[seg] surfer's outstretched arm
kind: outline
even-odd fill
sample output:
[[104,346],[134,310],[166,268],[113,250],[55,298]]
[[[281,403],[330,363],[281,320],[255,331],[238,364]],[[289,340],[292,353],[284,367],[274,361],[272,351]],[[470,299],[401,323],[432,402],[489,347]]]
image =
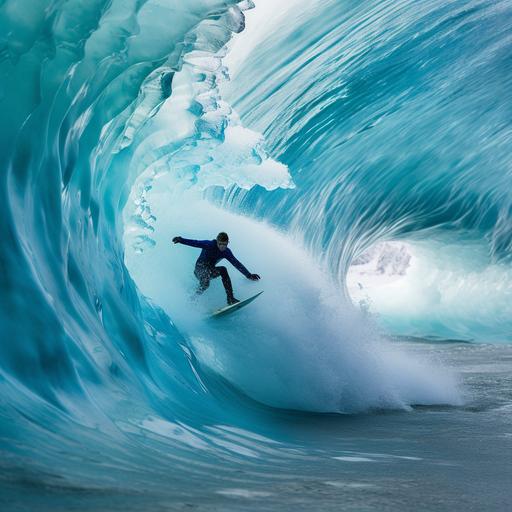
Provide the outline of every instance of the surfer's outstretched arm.
[[199,240],[187,239],[180,236],[177,236],[172,239],[173,243],[177,244],[178,243],[189,246],[199,248],[208,248],[211,243],[211,241],[207,240]]
[[228,249],[225,257],[229,262],[247,278],[253,280],[259,280],[260,278],[259,274],[251,274],[245,266],[234,256],[232,252]]

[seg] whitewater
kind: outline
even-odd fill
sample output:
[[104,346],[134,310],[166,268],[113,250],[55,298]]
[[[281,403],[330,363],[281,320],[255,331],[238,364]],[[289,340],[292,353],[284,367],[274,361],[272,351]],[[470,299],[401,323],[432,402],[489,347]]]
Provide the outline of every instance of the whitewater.
[[[0,235],[0,504],[3,510],[411,510],[505,510],[512,505],[510,458],[512,452],[511,239],[511,36],[512,6],[507,1],[341,1],[97,0],[0,0],[0,134],[1,196]],[[196,249],[171,244],[175,235],[208,240],[227,230],[234,255],[263,279],[254,284],[228,265],[237,296],[244,298],[263,289],[261,298],[235,314],[212,323],[207,316],[226,300],[218,280],[199,298],[194,295]]]

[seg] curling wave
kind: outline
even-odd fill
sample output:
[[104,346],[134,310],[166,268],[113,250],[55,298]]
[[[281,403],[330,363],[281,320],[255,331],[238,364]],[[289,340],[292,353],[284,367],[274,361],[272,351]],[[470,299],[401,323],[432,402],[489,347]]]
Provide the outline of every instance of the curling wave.
[[[8,467],[33,467],[38,479],[93,485],[109,478],[164,486],[166,470],[180,468],[176,481],[200,482],[216,468],[214,479],[229,479],[234,461],[254,469],[251,461],[266,453],[285,464],[294,455],[273,422],[280,412],[272,408],[351,413],[379,409],[408,409],[415,404],[461,404],[456,379],[437,366],[417,360],[384,342],[372,321],[349,302],[346,278],[360,262],[382,261],[381,244],[403,242],[406,254],[423,260],[429,270],[436,255],[443,254],[444,277],[456,264],[459,273],[454,295],[461,294],[474,267],[473,248],[478,247],[479,277],[469,289],[477,295],[495,279],[508,279],[510,236],[509,152],[510,118],[505,98],[495,94],[510,84],[507,66],[510,7],[506,2],[440,3],[387,2],[290,4],[288,9],[258,12],[269,21],[263,30],[243,31],[250,1],[148,1],[38,2],[27,14],[23,3],[9,0],[0,3],[1,130],[0,286],[2,290],[0,364],[2,447]],[[207,237],[221,225],[233,235],[240,257],[264,276],[265,297],[232,320],[211,326],[203,316],[218,298],[215,290],[193,309],[188,302],[192,253],[177,253],[168,240],[174,234]],[[442,307],[451,283],[432,271],[436,289],[420,314],[401,307],[380,310],[390,333],[471,337],[495,334],[496,315],[491,312],[473,330],[466,320],[478,307],[461,308],[457,296],[449,309]],[[411,266],[402,251],[398,274],[410,277]],[[505,286],[494,307],[509,299],[509,287]],[[163,465],[156,484],[153,460]],[[378,306],[377,294],[368,292],[369,303]]]

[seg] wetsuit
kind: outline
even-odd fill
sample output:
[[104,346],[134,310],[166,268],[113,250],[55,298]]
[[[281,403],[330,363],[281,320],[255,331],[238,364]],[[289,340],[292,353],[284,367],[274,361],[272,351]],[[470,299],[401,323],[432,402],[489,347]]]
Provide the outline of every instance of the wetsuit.
[[234,299],[232,284],[226,267],[215,265],[222,259],[226,259],[238,270],[248,278],[251,278],[251,274],[247,269],[240,261],[236,259],[231,250],[227,247],[223,252],[218,248],[216,240],[195,240],[179,237],[179,242],[182,244],[203,249],[202,250],[199,257],[196,262],[194,273],[199,281],[197,292],[199,294],[203,293],[209,286],[211,279],[221,276],[222,280],[227,296],[228,302],[230,302]]

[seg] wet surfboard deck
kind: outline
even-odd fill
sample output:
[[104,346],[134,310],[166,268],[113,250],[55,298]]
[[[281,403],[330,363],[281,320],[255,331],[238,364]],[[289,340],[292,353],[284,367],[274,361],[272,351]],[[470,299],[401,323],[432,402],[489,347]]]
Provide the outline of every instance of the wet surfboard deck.
[[250,297],[235,304],[226,306],[213,312],[209,318],[217,318],[225,316],[230,314],[244,307],[253,301],[264,292],[260,290],[260,292]]

